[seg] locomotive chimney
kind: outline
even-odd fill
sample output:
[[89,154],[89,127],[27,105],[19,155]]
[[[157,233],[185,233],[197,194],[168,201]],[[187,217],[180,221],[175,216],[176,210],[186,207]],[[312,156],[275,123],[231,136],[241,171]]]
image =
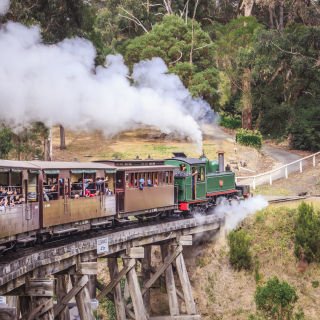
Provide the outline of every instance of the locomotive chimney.
[[224,170],[224,151],[218,151],[218,160],[219,168],[219,172],[223,172]]

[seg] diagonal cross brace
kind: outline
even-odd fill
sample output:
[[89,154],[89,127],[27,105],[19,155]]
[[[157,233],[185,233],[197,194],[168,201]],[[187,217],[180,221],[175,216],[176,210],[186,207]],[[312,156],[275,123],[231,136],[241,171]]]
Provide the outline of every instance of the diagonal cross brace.
[[99,301],[111,291],[117,284],[121,279],[124,276],[135,266],[135,262],[134,260],[130,260],[127,266],[123,267],[123,268],[111,282],[103,289],[97,297],[98,302]]
[[[164,262],[158,269],[155,273],[144,285],[141,292],[142,296],[145,294],[156,281],[166,270],[169,266],[176,258],[176,257],[180,255],[183,250],[183,248],[180,244],[171,255],[166,257]],[[132,303],[131,303],[127,306],[130,310],[132,307]]]
[[38,319],[39,317],[48,311],[53,307],[53,304],[51,299],[48,300],[40,305],[34,309],[32,311],[27,319],[30,320]]
[[89,279],[87,275],[85,275],[81,277],[81,278],[77,283],[63,298],[54,308],[54,314],[56,318],[64,309],[68,304],[70,300],[82,290],[84,286],[88,283]]
[[161,266],[156,272],[144,285],[142,291],[142,295],[144,295],[147,291],[155,282],[166,270],[169,266],[175,259],[183,250],[182,246],[178,246],[172,254],[171,256],[165,258],[164,262]]

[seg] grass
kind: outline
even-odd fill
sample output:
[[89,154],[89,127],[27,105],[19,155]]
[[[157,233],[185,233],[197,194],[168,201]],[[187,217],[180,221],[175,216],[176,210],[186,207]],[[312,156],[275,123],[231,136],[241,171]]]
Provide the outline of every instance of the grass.
[[[272,205],[247,219],[242,223],[241,228],[251,235],[252,240],[251,251],[254,258],[254,267],[252,271],[235,271],[230,265],[228,256],[221,255],[220,252],[225,252],[225,244],[220,240],[204,248],[201,257],[210,257],[207,264],[200,260],[196,265],[198,273],[194,276],[196,293],[199,298],[199,309],[206,316],[202,318],[206,320],[213,319],[248,320],[249,315],[255,313],[254,294],[257,285],[262,284],[270,278],[274,276],[286,281],[296,288],[299,298],[296,306],[303,309],[308,320],[317,320],[320,313],[320,305],[315,302],[320,300],[320,269],[319,264],[309,264],[303,273],[298,267],[299,263],[294,254],[294,227],[297,207],[302,202],[294,202],[287,205],[281,204]],[[320,201],[307,200],[311,204],[320,209]]]

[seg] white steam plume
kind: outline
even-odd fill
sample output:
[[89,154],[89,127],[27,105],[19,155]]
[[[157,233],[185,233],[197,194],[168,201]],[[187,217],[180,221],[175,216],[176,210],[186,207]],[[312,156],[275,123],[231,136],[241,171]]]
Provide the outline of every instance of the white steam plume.
[[164,62],[159,58],[155,58],[149,61],[143,61],[135,65],[131,77],[121,55],[109,55],[106,59],[106,67],[95,67],[94,61],[96,54],[94,47],[90,42],[80,38],[68,39],[54,45],[44,45],[42,41],[39,28],[35,26],[29,28],[17,23],[10,22],[0,27],[0,118],[13,126],[18,126],[35,121],[41,121],[48,125],[60,124],[68,128],[86,130],[102,130],[106,136],[111,136],[122,131],[145,125],[153,126],[168,134],[173,133],[180,137],[185,137],[197,143],[200,149],[202,141],[202,134],[198,123],[213,114],[208,105],[201,101],[193,99],[178,77],[171,74],[167,74],[168,70]]
[[216,214],[221,217],[225,217],[225,230],[230,231],[236,228],[242,220],[243,220],[247,217],[268,206],[268,201],[263,198],[262,196],[258,195],[259,196],[252,197],[243,201],[238,202],[237,200],[232,200],[230,204],[228,200],[223,199],[222,203],[217,206],[214,210],[214,214]]
[[9,9],[10,5],[10,0],[0,0],[0,16],[3,15],[5,15]]

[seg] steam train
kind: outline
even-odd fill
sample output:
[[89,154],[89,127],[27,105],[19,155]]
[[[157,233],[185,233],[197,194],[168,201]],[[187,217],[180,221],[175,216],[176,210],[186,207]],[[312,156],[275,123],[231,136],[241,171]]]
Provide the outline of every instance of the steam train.
[[172,158],[164,160],[155,160],[151,159],[143,160],[109,160],[85,163],[77,162],[17,161],[0,160],[0,254],[15,247],[30,245],[50,239],[88,230],[111,227],[115,224],[125,223],[132,215],[139,219],[176,213],[181,214],[192,212],[197,209],[204,211],[214,205],[219,196],[230,197],[238,196],[244,197],[249,194],[248,186],[235,186],[235,173],[224,169],[224,154],[220,152],[218,161],[210,161],[204,155],[200,159],[188,158],[184,153],[176,153]]

